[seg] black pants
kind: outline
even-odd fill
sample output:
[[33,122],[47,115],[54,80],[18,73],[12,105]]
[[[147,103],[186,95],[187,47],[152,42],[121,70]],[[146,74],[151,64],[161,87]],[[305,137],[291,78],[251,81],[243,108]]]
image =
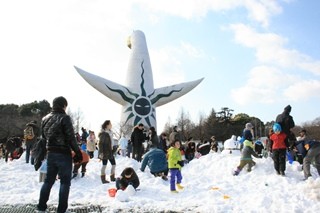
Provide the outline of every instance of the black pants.
[[133,159],[138,160],[136,161],[141,162],[143,151],[143,147],[142,145],[140,146],[135,146],[133,147],[133,151],[132,156],[133,154]]
[[274,167],[277,172],[280,173],[285,171],[286,169],[286,149],[275,149],[272,151],[273,153]]
[[81,167],[81,173],[85,173],[86,171],[86,166],[88,162],[84,162],[82,163],[74,164],[73,173],[76,174],[77,174],[80,167]]

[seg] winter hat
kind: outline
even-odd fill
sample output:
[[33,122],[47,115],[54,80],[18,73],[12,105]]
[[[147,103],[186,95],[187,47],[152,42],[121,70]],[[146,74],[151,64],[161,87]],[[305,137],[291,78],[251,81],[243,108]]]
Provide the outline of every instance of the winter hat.
[[282,130],[282,128],[280,124],[278,123],[274,123],[273,128],[274,133],[279,132],[283,131]]
[[254,126],[250,123],[246,123],[245,128],[248,129],[252,129],[253,127]]
[[285,111],[289,113],[291,112],[291,107],[292,106],[288,105],[284,108],[284,112]]
[[67,100],[62,96],[58,96],[60,97],[56,97],[53,101],[53,107],[51,108],[56,109],[62,109],[66,106],[68,105]]
[[250,140],[251,142],[252,138],[252,134],[250,130],[245,130],[243,134],[244,139],[246,140]]

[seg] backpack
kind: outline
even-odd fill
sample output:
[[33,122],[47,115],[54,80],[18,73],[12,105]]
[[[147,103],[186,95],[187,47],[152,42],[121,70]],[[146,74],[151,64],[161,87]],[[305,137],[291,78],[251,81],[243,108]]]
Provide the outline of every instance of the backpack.
[[31,154],[34,159],[34,166],[36,172],[41,166],[42,164],[43,159],[44,160],[47,153],[46,146],[46,140],[44,138],[40,138],[34,145],[31,151],[33,153]]
[[32,140],[33,139],[35,135],[34,134],[33,127],[31,126],[27,126],[24,130],[24,138],[27,140]]

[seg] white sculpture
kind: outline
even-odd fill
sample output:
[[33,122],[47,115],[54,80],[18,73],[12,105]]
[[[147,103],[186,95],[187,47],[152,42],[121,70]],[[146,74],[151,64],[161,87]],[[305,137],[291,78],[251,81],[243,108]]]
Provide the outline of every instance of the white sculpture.
[[121,125],[130,124],[134,126],[140,123],[150,127],[153,126],[156,128],[156,108],[172,101],[182,96],[187,93],[199,84],[204,79],[202,78],[191,82],[187,82],[165,87],[154,89],[152,70],[145,37],[143,31],[135,30],[128,40],[128,46],[132,51],[127,71],[126,86],[124,86],[87,72],[75,66],[76,69],[81,76],[92,86],[106,96],[116,102],[122,105],[121,121]]

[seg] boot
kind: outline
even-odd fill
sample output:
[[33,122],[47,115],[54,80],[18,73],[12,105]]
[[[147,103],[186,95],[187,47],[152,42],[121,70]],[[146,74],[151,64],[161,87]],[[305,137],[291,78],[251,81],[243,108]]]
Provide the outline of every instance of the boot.
[[115,180],[115,174],[111,174],[113,175],[110,175],[110,179],[113,183]]
[[113,183],[115,180],[115,170],[116,166],[114,165],[112,165],[110,179]]
[[83,171],[81,177],[82,179],[85,175],[85,173]]
[[76,178],[77,177],[77,173],[74,173],[72,177],[72,179]]
[[167,176],[163,175],[162,178],[163,180],[167,181],[168,180]]
[[105,175],[101,175],[101,180],[102,184],[108,183],[110,182],[105,179]]
[[182,190],[184,187],[179,183],[176,184],[176,185],[179,190]]

